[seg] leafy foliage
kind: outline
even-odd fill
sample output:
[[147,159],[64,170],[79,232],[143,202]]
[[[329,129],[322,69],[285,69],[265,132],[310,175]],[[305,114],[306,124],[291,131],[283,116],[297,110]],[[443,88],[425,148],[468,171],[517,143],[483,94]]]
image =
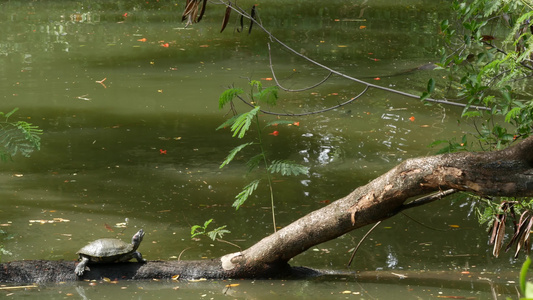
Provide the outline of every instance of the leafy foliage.
[[230,233],[230,231],[226,229],[226,225],[216,228],[210,231],[207,231],[207,228],[213,220],[214,219],[211,219],[204,222],[203,226],[197,225],[192,226],[191,229],[191,238],[193,238],[199,235],[206,235],[212,239],[213,241],[217,239],[218,238],[222,238],[224,234],[229,233]]
[[238,88],[229,88],[224,91],[219,98],[219,109],[221,109],[228,103],[229,103],[236,97],[244,92],[242,89]]
[[[455,1],[451,5],[457,16],[457,21],[443,20],[440,25],[446,45],[440,51],[442,56],[438,66],[448,71],[449,91],[458,91],[446,97],[463,99],[466,105],[461,117],[467,122],[472,124],[474,131],[462,137],[461,141],[436,141],[430,146],[444,146],[439,153],[473,150],[496,150],[506,148],[517,140],[530,136],[533,129],[533,104],[531,78],[533,74],[533,8],[530,1],[489,0]],[[528,198],[514,199],[502,198],[498,204],[492,199],[479,199],[478,217],[480,222],[490,224],[490,242],[493,246],[493,255],[498,256],[501,249],[515,247],[515,257],[523,249],[530,249],[530,231],[533,227],[533,200]],[[514,234],[504,247],[506,223],[514,222]],[[434,91],[434,82],[430,81],[421,98],[428,97]],[[469,109],[473,106],[485,106],[487,110],[477,110]]]
[[246,147],[253,144],[252,142],[249,143],[241,144],[230,151],[230,152],[224,161],[220,166],[220,168],[222,168],[226,165],[230,163],[234,158],[237,153]]
[[308,174],[309,170],[309,168],[296,163],[292,161],[280,160],[276,160],[271,162],[271,164],[268,169],[271,173],[279,173],[285,176],[288,175],[304,175]]
[[260,108],[258,105],[257,107],[256,107],[250,111],[239,115],[239,117],[235,119],[235,120],[231,127],[231,131],[233,132],[233,137],[237,136],[239,138],[243,138],[250,126]]
[[527,280],[527,273],[531,264],[531,260],[530,257],[527,257],[521,268],[519,280],[520,284],[520,290],[523,297],[519,298],[522,300],[533,299],[533,283],[528,281]]
[[253,193],[257,188],[260,181],[261,180],[254,180],[246,186],[243,189],[235,198],[236,198],[235,202],[231,205],[234,207],[238,210],[243,203],[248,199],[248,197],[252,195]]
[[40,150],[40,137],[42,131],[39,127],[25,121],[9,122],[9,117],[15,113],[19,109],[16,108],[7,113],[0,112],[0,116],[5,118],[4,122],[0,122],[0,159],[3,161],[11,160],[14,155],[20,154],[26,157],[30,157],[35,150]]
[[[251,157],[246,164],[249,172],[259,168],[263,163],[270,191],[272,216],[274,228],[276,232],[274,204],[274,199],[271,174],[278,173],[282,175],[304,175],[308,173],[308,168],[290,161],[278,160],[271,161],[268,156],[264,148],[262,134],[259,117],[260,107],[257,103],[260,102],[269,105],[275,105],[278,98],[278,90],[276,86],[268,87],[263,87],[262,82],[254,80],[250,82],[251,89],[249,94],[250,102],[255,105],[250,111],[240,114],[236,114],[217,128],[217,130],[229,127],[234,137],[243,138],[250,131],[250,127],[255,123],[256,133],[256,137],[250,142],[242,144],[231,150],[226,158],[219,167],[222,168],[232,162],[238,153],[249,146],[255,146],[259,149],[258,154]],[[243,189],[235,198],[233,205],[237,210],[245,203],[258,187],[261,180],[255,179],[243,188]],[[235,113],[232,101],[243,91],[241,89],[231,88],[223,92],[219,99],[219,108],[222,108],[230,102],[233,113]],[[283,124],[296,124],[295,122],[286,120],[275,120],[266,124],[265,128],[269,126],[273,126]],[[279,131],[275,131],[273,135],[277,135]]]
[[[441,30],[447,45],[441,51],[442,57],[438,66],[449,71],[448,79],[456,85],[458,93],[449,97],[464,99],[467,105],[462,116],[473,123],[476,130],[473,134],[482,150],[491,150],[505,148],[517,139],[529,136],[533,127],[532,100],[529,79],[533,74],[533,26],[530,22],[533,15],[531,4],[526,1],[488,0],[475,0],[467,2],[454,0],[452,7],[457,14],[458,22],[452,22],[445,20],[441,22]],[[427,91],[422,94],[421,99],[427,98],[434,88],[434,82],[429,81]],[[468,108],[473,105],[484,106],[489,110],[472,111]]]

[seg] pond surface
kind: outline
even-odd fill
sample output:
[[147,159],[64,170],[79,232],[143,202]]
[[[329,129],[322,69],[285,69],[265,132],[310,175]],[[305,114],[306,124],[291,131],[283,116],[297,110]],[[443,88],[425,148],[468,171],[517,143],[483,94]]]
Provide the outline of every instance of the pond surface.
[[[210,3],[203,22],[185,28],[180,18],[185,1],[12,1],[0,3],[0,111],[7,112],[18,106],[19,110],[10,120],[24,120],[43,128],[42,149],[28,158],[20,156],[0,165],[2,247],[11,253],[2,255],[2,261],[30,259],[74,260],[76,251],[87,242],[102,237],[117,237],[127,241],[141,227],[147,232],[140,249],[147,260],[206,259],[237,251],[235,246],[206,239],[191,240],[190,227],[214,218],[212,226],[226,226],[232,232],[224,238],[244,249],[272,232],[269,195],[264,186],[237,212],[231,205],[236,194],[260,173],[246,176],[246,153],[223,170],[218,167],[230,150],[241,143],[226,130],[215,130],[227,117],[227,110],[218,110],[218,96],[229,85],[248,89],[248,79],[261,80],[265,86],[273,85],[268,64],[267,36],[257,28],[238,34],[235,16],[223,33],[219,33],[224,7]],[[362,229],[318,246],[293,259],[290,264],[333,270],[339,274],[309,281],[239,281],[239,286],[227,290],[227,282],[124,282],[91,286],[87,283],[43,287],[18,293],[33,297],[63,298],[70,293],[91,298],[170,298],[271,298],[298,299],[316,295],[323,298],[405,299],[456,296],[486,299],[494,292],[514,296],[514,283],[521,260],[514,260],[506,254],[497,259],[491,256],[485,228],[477,224],[474,205],[467,196],[459,196],[414,209],[383,222],[368,238],[358,252],[352,267],[346,268],[352,250],[366,232]],[[282,227],[342,196],[408,158],[433,154],[437,150],[426,146],[436,139],[459,138],[472,128],[457,125],[461,108],[420,105],[418,100],[372,89],[352,104],[321,114],[292,118],[299,126],[277,126],[278,136],[264,132],[265,147],[274,159],[290,159],[310,167],[310,176],[275,178],[277,225]],[[348,75],[419,95],[435,71],[402,72],[438,60],[438,23],[450,15],[447,0],[365,1],[272,1],[259,4],[258,11],[265,27],[295,50]],[[269,110],[294,113],[314,111],[346,101],[362,91],[363,86],[335,76],[317,88],[297,93],[280,92],[279,104]],[[491,291],[491,283],[455,286],[453,278],[433,282],[423,281],[407,284],[355,279],[352,271],[430,272],[435,271],[469,272],[488,279],[500,288]],[[285,86],[296,90],[319,82],[328,73],[272,44],[273,63],[278,78]],[[262,114],[264,124],[276,118]],[[491,274],[504,272],[511,276],[499,278]],[[243,1],[238,4],[248,8],[255,2]],[[236,105],[239,112],[248,110],[245,105]]]

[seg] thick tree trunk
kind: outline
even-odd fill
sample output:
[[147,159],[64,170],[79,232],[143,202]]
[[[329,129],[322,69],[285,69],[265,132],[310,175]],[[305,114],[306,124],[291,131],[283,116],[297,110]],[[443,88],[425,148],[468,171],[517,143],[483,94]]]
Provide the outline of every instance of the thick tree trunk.
[[[447,190],[463,191],[485,196],[533,196],[533,136],[512,147],[502,151],[483,153],[455,153],[407,160],[368,184],[358,188],[344,198],[338,200],[323,208],[312,212],[260,241],[244,251],[225,255],[219,259],[198,261],[149,262],[145,264],[129,263],[110,265],[91,265],[91,271],[85,272],[84,278],[138,279],[159,278],[170,278],[175,275],[185,278],[261,278],[283,276],[298,274],[315,274],[310,270],[292,268],[286,263],[293,257],[318,244],[335,238],[357,228],[389,218],[405,209],[419,204],[407,202],[414,197]],[[32,282],[77,280],[74,274],[75,262],[33,261],[0,263],[0,282]]]

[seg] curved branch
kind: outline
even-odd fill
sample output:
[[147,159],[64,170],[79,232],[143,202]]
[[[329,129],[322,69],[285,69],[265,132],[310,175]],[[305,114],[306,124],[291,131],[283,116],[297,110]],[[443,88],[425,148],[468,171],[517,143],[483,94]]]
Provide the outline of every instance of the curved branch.
[[[412,98],[419,99],[420,96],[377,85],[364,81],[340,72],[326,66],[298,52],[284,43],[276,37],[259,22],[254,18],[253,18],[243,10],[236,5],[230,7],[239,14],[249,19],[268,35],[271,40],[274,41],[295,55],[300,57],[312,64],[313,64],[334,74],[349,80],[365,85],[365,86],[393,93]],[[489,110],[491,109],[483,106],[477,106],[460,103],[453,102],[446,100],[436,99],[430,98],[426,98],[424,101],[448,105],[463,107],[467,107],[478,110]],[[221,0],[219,0],[223,3],[225,3]]]
[[[260,109],[261,112],[265,114],[280,116],[292,116],[290,117],[299,116],[304,116],[321,113],[325,112],[341,107],[350,103],[354,101],[363,95],[369,88],[367,85],[362,92],[361,92],[357,95],[349,100],[331,107],[315,111],[304,113],[281,113],[264,110]],[[251,103],[246,100],[239,95],[236,95],[237,99],[238,98],[244,103],[249,106],[253,108],[255,108],[255,106]]]
[[275,72],[273,68],[271,52],[271,48],[270,43],[267,43],[268,47],[269,59],[269,65],[273,78],[276,83],[277,86],[281,89],[288,92],[299,92],[309,90],[314,88],[322,84],[328,80],[331,76],[333,73],[331,72],[321,81],[314,85],[305,88],[292,90],[294,89],[288,89],[282,86],[277,79]]

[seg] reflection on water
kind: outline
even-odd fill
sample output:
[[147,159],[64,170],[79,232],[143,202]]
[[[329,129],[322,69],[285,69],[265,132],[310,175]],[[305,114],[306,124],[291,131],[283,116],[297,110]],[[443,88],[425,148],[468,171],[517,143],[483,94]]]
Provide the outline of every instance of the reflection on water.
[[[182,5],[167,1],[93,1],[90,5],[80,2],[45,1],[26,3],[12,1],[1,3],[0,24],[0,112],[20,107],[16,117],[43,127],[42,150],[28,159],[16,157],[14,162],[3,164],[0,179],[2,201],[1,220],[7,238],[0,243],[13,254],[1,256],[3,260],[38,259],[76,259],[75,252],[88,241],[103,237],[124,237],[142,227],[147,232],[141,250],[148,260],[213,258],[236,250],[234,246],[205,239],[190,240],[190,227],[212,218],[214,226],[228,225],[228,240],[245,248],[272,232],[267,188],[261,189],[237,212],[231,206],[235,196],[248,181],[245,164],[248,153],[244,153],[222,171],[218,167],[231,149],[240,144],[227,130],[215,130],[228,116],[218,109],[218,97],[227,86],[248,87],[247,78],[263,80],[265,85],[271,84],[265,35],[255,30],[250,36],[218,31],[224,8],[213,5],[203,21],[185,30],[181,21]],[[434,153],[426,146],[435,139],[456,136],[462,129],[454,124],[461,110],[424,106],[417,101],[372,90],[352,104],[321,115],[298,117],[299,126],[278,127],[279,136],[265,135],[265,148],[273,159],[289,159],[310,167],[310,175],[293,178],[275,178],[276,209],[281,227],[341,197],[408,158]],[[353,1],[349,3],[308,1],[274,2],[260,6],[264,24],[283,40],[312,57],[356,77],[394,74],[435,58],[437,24],[447,16],[448,1],[403,1]],[[462,272],[466,266],[473,271],[508,268],[506,257],[495,261],[486,250],[486,233],[477,224],[471,206],[446,200],[406,212],[420,221],[445,230],[437,233],[401,215],[385,221],[365,242],[354,263],[355,270],[407,270],[450,269]],[[334,77],[317,89],[295,93],[280,92],[278,111],[303,112],[338,105],[362,91],[360,86]],[[259,290],[259,299],[271,293],[296,298],[316,294],[337,296],[344,290],[387,299],[383,286],[333,280],[280,283],[273,292],[269,284],[246,282],[248,293]],[[364,233],[364,229],[323,244],[293,259],[292,264],[343,270],[354,246]],[[328,74],[273,46],[274,67],[286,85],[296,89],[314,84]],[[412,92],[424,90],[430,72],[384,78],[378,83]],[[222,286],[200,286],[184,283],[180,290],[190,298],[212,293],[220,295]],[[133,296],[146,297],[134,284],[124,283]],[[147,284],[165,297],[176,290]],[[122,292],[87,288],[86,295]],[[130,226],[123,231],[113,226],[128,217]],[[69,222],[33,223],[29,220],[48,220],[61,219]],[[422,289],[419,296],[435,295]],[[240,113],[249,108],[236,105]],[[261,116],[266,123],[274,118]],[[455,231],[449,225],[459,225]]]

